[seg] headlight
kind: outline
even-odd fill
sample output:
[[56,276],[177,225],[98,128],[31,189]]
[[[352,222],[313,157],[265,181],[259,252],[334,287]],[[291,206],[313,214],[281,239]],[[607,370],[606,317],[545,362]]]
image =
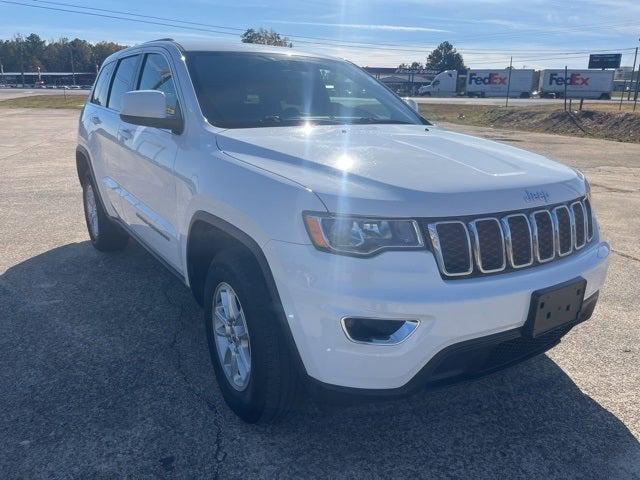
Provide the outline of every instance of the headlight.
[[304,221],[309,235],[315,247],[321,250],[345,254],[366,256],[385,250],[410,249],[420,249],[425,246],[416,221],[408,219],[381,219],[345,216],[339,216],[327,214],[304,213]]

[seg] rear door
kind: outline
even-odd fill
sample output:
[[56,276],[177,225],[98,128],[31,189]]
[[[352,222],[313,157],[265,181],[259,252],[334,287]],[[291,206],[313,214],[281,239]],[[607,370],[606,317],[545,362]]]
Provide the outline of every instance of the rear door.
[[[181,272],[181,258],[177,230],[176,184],[174,174],[174,165],[181,136],[166,129],[134,125],[122,121],[118,133],[118,137],[121,153],[118,159],[119,169],[127,174],[122,177],[121,184],[124,191],[123,204],[127,223],[131,226],[135,234],[172,266]],[[149,48],[144,50],[139,73],[131,90],[157,90],[164,92],[167,102],[167,116],[181,116],[171,58],[162,48]]]
[[110,157],[117,155],[118,145],[117,136],[120,120],[117,113],[107,108],[108,97],[112,78],[117,62],[113,61],[103,66],[96,81],[91,98],[85,107],[82,117],[82,128],[86,131],[85,138],[87,139],[88,149],[91,153],[91,162],[97,186],[109,215],[121,216],[120,197],[111,179],[108,166]]

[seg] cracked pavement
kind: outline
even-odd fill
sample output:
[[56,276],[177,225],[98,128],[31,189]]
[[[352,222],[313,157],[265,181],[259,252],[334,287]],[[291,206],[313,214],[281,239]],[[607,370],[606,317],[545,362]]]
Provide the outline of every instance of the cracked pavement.
[[640,145],[454,125],[450,127],[542,153],[583,170],[592,181],[595,209],[613,249],[609,279],[593,319],[575,329],[552,352],[482,380],[392,402],[361,406],[327,412],[306,401],[281,423],[266,427],[244,425],[227,409],[216,386],[209,360],[201,311],[186,288],[134,242],[116,254],[99,254],[88,243],[74,158],[77,111],[1,110],[0,132],[0,382],[0,479],[232,478],[640,478],[640,305],[638,283],[640,276]]

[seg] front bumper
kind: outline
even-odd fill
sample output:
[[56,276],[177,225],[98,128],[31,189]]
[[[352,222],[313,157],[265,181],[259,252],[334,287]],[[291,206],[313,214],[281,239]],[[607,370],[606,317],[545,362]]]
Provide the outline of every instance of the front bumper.
[[406,384],[401,387],[389,389],[363,389],[337,386],[328,384],[311,379],[307,386],[315,398],[328,403],[349,404],[363,400],[388,399],[403,397],[425,389],[430,389],[475,379],[485,376],[521,362],[546,351],[560,343],[561,338],[565,335],[576,325],[589,319],[594,311],[598,298],[598,291],[584,301],[582,310],[574,323],[563,325],[534,338],[525,333],[523,327],[450,345],[439,352]]
[[[387,391],[392,394],[412,389],[415,384],[424,384],[457,377],[453,359],[436,368],[442,358],[455,358],[454,351],[468,352],[462,357],[474,359],[478,367],[481,363],[475,355],[487,354],[463,346],[478,342],[493,345],[516,340],[527,318],[532,292],[581,276],[587,280],[585,301],[592,300],[600,289],[606,276],[608,248],[607,244],[595,242],[589,247],[566,258],[534,268],[489,277],[450,281],[441,278],[433,255],[429,251],[389,252],[367,259],[339,256],[317,251],[312,246],[270,241],[263,248],[273,273],[290,329],[306,372],[318,384],[339,390],[343,387],[357,391]],[[349,316],[386,319],[417,320],[421,322],[413,335],[399,345],[365,345],[351,342],[343,331],[339,320]],[[566,331],[547,344],[536,343],[532,356],[553,346]],[[493,368],[491,362],[471,374],[462,364],[466,376],[480,375]],[[530,355],[512,360],[518,361]]]

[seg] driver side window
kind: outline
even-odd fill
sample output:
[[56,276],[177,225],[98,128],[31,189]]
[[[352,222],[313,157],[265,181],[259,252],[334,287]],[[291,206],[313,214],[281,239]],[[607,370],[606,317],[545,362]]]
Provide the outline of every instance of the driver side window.
[[155,90],[163,92],[166,98],[168,116],[174,116],[178,114],[177,96],[171,70],[167,61],[163,55],[156,53],[147,53],[145,57],[141,75],[137,90]]

